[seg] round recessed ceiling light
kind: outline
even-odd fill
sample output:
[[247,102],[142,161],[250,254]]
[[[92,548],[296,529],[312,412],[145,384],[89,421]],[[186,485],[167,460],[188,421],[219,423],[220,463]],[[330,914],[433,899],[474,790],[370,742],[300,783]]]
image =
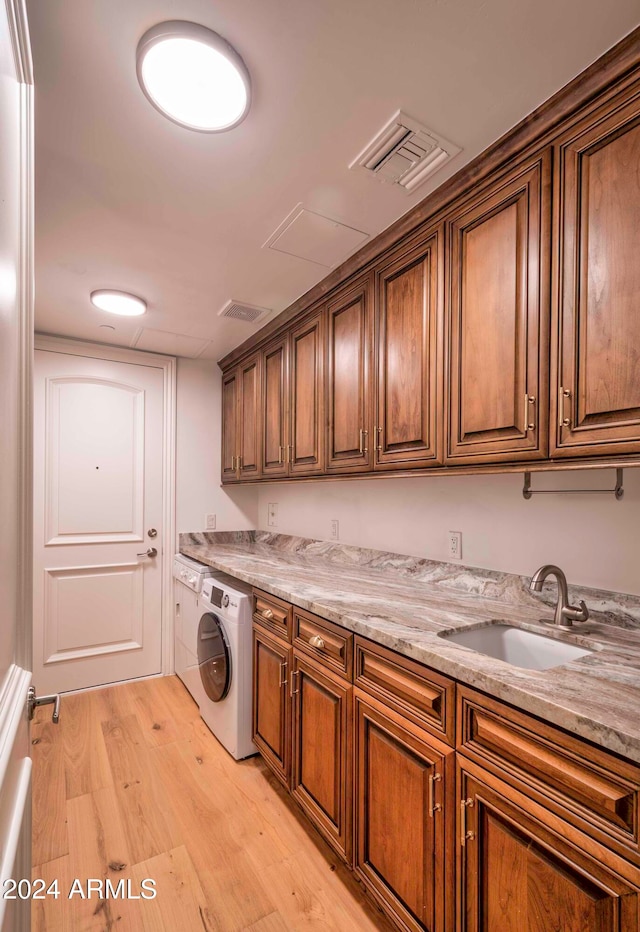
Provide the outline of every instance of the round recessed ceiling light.
[[101,310],[122,316],[139,316],[145,313],[147,306],[144,300],[131,294],[113,290],[96,290],[91,293],[90,298],[93,305]]
[[140,40],[137,50],[137,76],[143,91],[154,107],[175,123],[193,130],[213,133],[230,129],[242,121],[248,112],[250,101],[250,80],[248,71],[241,57],[221,36],[201,25],[184,21],[170,21],[153,26]]

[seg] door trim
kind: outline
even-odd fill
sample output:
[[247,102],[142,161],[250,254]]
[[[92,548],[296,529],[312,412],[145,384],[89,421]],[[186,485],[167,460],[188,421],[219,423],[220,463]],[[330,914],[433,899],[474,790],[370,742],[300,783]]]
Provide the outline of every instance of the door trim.
[[26,670],[32,670],[32,584],[33,488],[32,478],[33,456],[32,383],[33,375],[34,311],[34,88],[33,67],[25,0],[6,0],[6,13],[19,90],[19,134],[20,158],[19,173],[20,230],[16,298],[18,308],[19,330],[17,347],[20,377],[18,402],[19,422],[19,485],[18,489],[19,511],[19,573],[17,590],[15,662]]
[[[3,841],[3,849],[0,861],[0,878],[29,878],[31,869],[31,846],[30,842],[31,822],[31,766],[25,721],[28,689],[31,683],[31,672],[13,663],[9,668],[0,687],[0,797],[3,801],[3,816],[0,825]],[[29,928],[30,910],[25,908],[18,911],[15,916],[24,932]],[[3,927],[8,901],[0,898],[0,928]]]
[[38,350],[157,368],[163,371],[163,455],[162,507],[163,523],[162,548],[162,563],[163,575],[162,588],[162,638],[161,673],[166,675],[174,672],[174,645],[173,584],[172,572],[176,538],[175,527],[176,395],[176,358],[132,349],[82,341],[36,333],[34,347]]

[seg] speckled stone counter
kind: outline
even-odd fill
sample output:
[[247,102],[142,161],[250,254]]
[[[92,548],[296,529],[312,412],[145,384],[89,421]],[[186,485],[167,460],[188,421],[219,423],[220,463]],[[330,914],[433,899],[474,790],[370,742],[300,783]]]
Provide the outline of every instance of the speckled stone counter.
[[[640,763],[640,597],[569,586],[571,602],[584,598],[592,617],[566,632],[540,623],[540,618],[552,619],[556,596],[555,582],[548,583],[540,595],[529,592],[528,579],[508,574],[284,535],[252,531],[180,534],[180,550],[186,555],[332,621],[608,749]],[[484,625],[494,620],[503,620],[547,636],[558,637],[593,650],[593,654],[543,672],[519,668],[449,642],[439,633]]]

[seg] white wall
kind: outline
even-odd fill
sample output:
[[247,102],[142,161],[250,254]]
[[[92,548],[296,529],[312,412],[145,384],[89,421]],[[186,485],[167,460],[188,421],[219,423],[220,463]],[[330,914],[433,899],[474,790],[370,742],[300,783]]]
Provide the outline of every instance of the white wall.
[[[338,518],[341,542],[447,561],[447,531],[462,531],[462,563],[529,576],[544,562],[559,563],[572,583],[624,592],[640,594],[640,469],[627,469],[624,474],[625,497],[617,502],[613,495],[540,495],[526,502],[522,496],[523,474],[427,477],[274,484],[260,488],[259,528],[267,530],[267,504],[278,503],[278,528],[279,532],[329,540],[331,519]],[[565,488],[614,487],[615,470],[586,470],[582,472],[533,474],[532,488]]]
[[241,530],[257,528],[258,491],[252,487],[222,488],[220,483],[221,467],[221,372],[214,361],[181,359],[177,366],[177,441],[176,464],[176,521],[177,533],[205,530],[205,513],[216,513],[216,530]]

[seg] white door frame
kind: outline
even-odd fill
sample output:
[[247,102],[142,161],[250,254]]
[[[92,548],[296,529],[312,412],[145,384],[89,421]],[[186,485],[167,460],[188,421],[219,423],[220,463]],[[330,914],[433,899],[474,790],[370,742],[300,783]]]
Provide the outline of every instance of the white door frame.
[[173,579],[172,575],[175,540],[175,458],[176,436],[176,358],[169,356],[103,344],[78,341],[66,338],[36,333],[35,338],[35,349],[65,354],[157,368],[163,370],[163,454],[162,512],[163,518],[162,551],[162,647],[161,670],[164,675],[174,672],[174,638]]
[[[0,685],[0,791],[4,808],[10,814],[2,840],[1,877],[31,877],[31,761],[28,744],[28,728],[25,724],[27,691],[31,683],[32,657],[32,472],[33,450],[32,406],[33,314],[34,279],[33,265],[34,203],[34,172],[33,168],[34,106],[33,70],[25,0],[5,0],[5,10],[19,88],[19,235],[16,284],[16,296],[18,331],[18,362],[19,466],[18,487],[14,490],[18,497],[18,571],[14,660]],[[0,901],[0,927],[7,928],[10,922],[13,932],[30,932],[30,902],[18,903],[12,916],[7,916],[7,900]]]

